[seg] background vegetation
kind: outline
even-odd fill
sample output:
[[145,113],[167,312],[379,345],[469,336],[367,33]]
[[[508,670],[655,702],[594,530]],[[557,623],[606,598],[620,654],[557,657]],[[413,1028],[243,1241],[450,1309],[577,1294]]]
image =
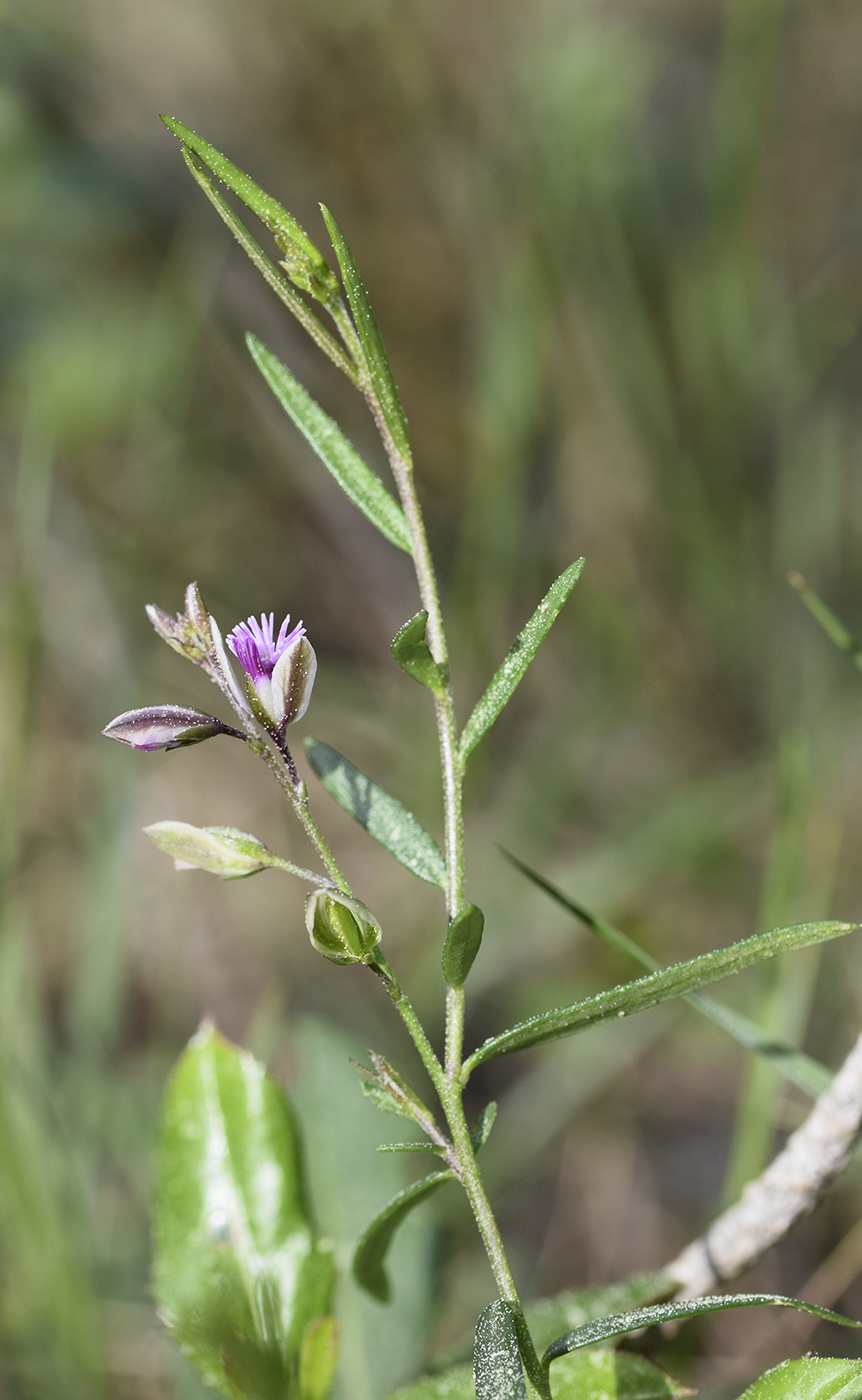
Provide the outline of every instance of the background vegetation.
[[[304,618],[322,666],[304,731],[338,746],[438,831],[428,699],[392,663],[387,642],[417,604],[407,566],[342,498],[269,397],[241,342],[250,327],[287,361],[368,454],[376,449],[362,406],[288,321],[193,185],[157,112],[174,112],[247,168],[323,240],[315,201],[330,204],[350,238],[370,288],[405,402],[452,626],[462,717],[549,581],[582,552],[586,573],[517,698],[486,743],[469,788],[470,894],[488,918],[468,1033],[474,1038],[549,1001],[595,989],[630,972],[503,862],[499,842],[670,960],[782,923],[862,913],[862,680],[818,631],[784,580],[797,567],[851,625],[861,627],[862,11],[847,0],[470,0],[184,0],[180,3],[22,0],[0,14],[0,568],[3,580],[0,841],[0,1395],[12,1397],[194,1397],[202,1389],[161,1334],[147,1295],[147,1222],[158,1106],[167,1068],[204,1013],[269,1060],[303,1106],[323,1081],[341,1111],[309,1122],[309,1168],[319,1216],[344,1248],[402,1178],[403,1158],[374,1156],[381,1125],[360,1095],[345,1056],[403,1043],[382,996],[360,970],[322,966],[303,931],[300,889],[274,872],[232,886],[173,869],[138,833],[153,819],[236,824],[304,860],[301,839],[248,756],[227,744],[141,758],[97,737],[118,710],[152,701],[212,702],[210,691],[147,628],[145,602],[174,611],[193,576],[224,629],[262,608]],[[686,1008],[662,1010],[488,1069],[476,1091],[502,1103],[486,1166],[526,1295],[536,1296],[660,1267],[764,1161],[805,1108]],[[396,1301],[388,1311],[344,1288],[344,1400],[369,1400],[465,1338],[491,1283],[456,1192],[412,1221],[396,1251]],[[857,1034],[862,997],[859,942],[850,937],[719,991],[834,1065]],[[319,792],[318,809],[418,1005],[437,1000],[440,910]],[[745,1283],[862,1310],[861,1179],[852,1168],[818,1214]],[[808,1344],[810,1321],[740,1314],[683,1335],[705,1395],[736,1395],[756,1370]],[[817,1334],[835,1355],[856,1341]]]

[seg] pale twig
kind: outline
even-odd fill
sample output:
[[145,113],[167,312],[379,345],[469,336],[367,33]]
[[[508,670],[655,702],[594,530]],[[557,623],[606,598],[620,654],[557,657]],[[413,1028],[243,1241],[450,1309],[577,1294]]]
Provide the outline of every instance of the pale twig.
[[862,1127],[862,1039],[861,1035],[828,1088],[820,1095],[807,1118],[764,1172],[745,1187],[741,1199],[720,1215],[707,1231],[661,1271],[680,1283],[679,1297],[697,1297],[740,1275],[786,1234],[798,1219],[812,1210],[834,1178],[843,1170]]

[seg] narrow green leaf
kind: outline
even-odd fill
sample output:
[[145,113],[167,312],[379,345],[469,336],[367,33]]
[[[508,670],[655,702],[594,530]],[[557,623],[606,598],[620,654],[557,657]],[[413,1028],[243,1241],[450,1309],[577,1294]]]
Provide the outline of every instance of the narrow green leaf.
[[225,1042],[208,1023],[194,1037],[175,1069],[167,1091],[159,1158],[154,1277],[154,1290],[161,1315],[184,1352],[200,1367],[206,1381],[233,1399],[242,1392],[259,1400],[281,1400],[291,1390],[306,1326],[329,1309],[334,1277],[332,1255],[317,1241],[310,1222],[302,1176],[297,1130],[285,1095],[250,1055]]
[[792,571],[788,576],[788,581],[800,595],[804,604],[835,645],[848,654],[857,668],[862,669],[862,644],[850,632],[840,620],[808,585],[802,575]]
[[441,1149],[434,1144],[429,1142],[416,1141],[415,1142],[388,1143],[377,1146],[376,1151],[383,1154],[394,1153],[421,1152],[441,1155]]
[[362,826],[401,863],[424,881],[445,888],[447,878],[445,861],[436,843],[415,818],[399,801],[388,794],[335,750],[324,743],[308,737],[305,742],[306,753],[312,768],[332,797]]
[[[747,1017],[716,1001],[707,994],[695,992],[686,996],[686,1000],[743,1045],[770,1060],[784,1077],[816,1098],[832,1082],[832,1072],[811,1057],[764,1031]],[[589,927],[600,939],[648,970],[661,970],[662,965],[624,933],[594,914],[510,853],[501,848],[503,856],[530,881]]]
[[356,368],[340,344],[321,323],[287,278],[275,266],[236,214],[206,169],[193,152],[183,145],[181,149],[189,170],[237,241],[272,289],[289,309],[316,343],[354,384],[357,380]]
[[442,969],[444,978],[449,986],[458,989],[463,986],[479,950],[482,939],[484,926],[484,915],[478,907],[468,903],[450,924],[442,953]]
[[526,1322],[538,1348],[543,1349],[564,1332],[570,1332],[598,1318],[669,1300],[678,1290],[679,1284],[665,1275],[653,1274],[638,1274],[620,1282],[608,1285],[600,1285],[578,1290],[565,1290],[551,1297],[537,1300],[527,1304],[524,1309]]
[[357,1061],[352,1061],[354,1068],[358,1071],[363,1092],[380,1108],[416,1123],[425,1130],[430,1125],[434,1126],[434,1115],[384,1056],[374,1051],[368,1051],[375,1069],[369,1070]]
[[327,1400],[331,1390],[338,1353],[339,1331],[338,1323],[332,1316],[322,1316],[309,1323],[303,1336],[300,1352],[298,1375],[299,1400]]
[[463,764],[498,717],[521,680],[581,574],[585,561],[581,557],[559,576],[521,632],[517,636],[504,661],[475,707],[462,733],[459,746],[459,755]]
[[245,338],[253,359],[279,402],[347,496],[392,543],[410,554],[411,548],[408,527],[402,509],[374,472],[361,458],[335,421],[316,403],[283,363],[251,333]]
[[862,1400],[862,1361],[854,1359],[835,1359],[806,1356],[802,1358],[786,1360],[766,1373],[744,1392],[740,1400]]
[[490,1101],[481,1110],[471,1137],[474,1152],[477,1153],[485,1144],[490,1134],[497,1115],[498,1107],[496,1101]]
[[380,331],[364,284],[347,241],[335,218],[325,206],[320,205],[340,267],[355,326],[360,339],[374,393],[398,453],[409,463],[411,457],[406,419]]
[[442,693],[445,683],[440,668],[434,659],[426,640],[427,611],[422,610],[402,626],[391,643],[391,650],[395,660],[407,674],[437,695]]
[[[324,293],[330,300],[340,295],[337,280],[322,254],[298,222],[284,207],[222,153],[191,129],[172,117],[162,115],[163,124],[224,184],[239,197],[272,233],[287,258],[289,275],[313,295]],[[313,285],[304,285],[304,272],[319,284],[317,291]],[[294,258],[300,263],[297,267],[290,264]]]
[[481,1313],[476,1327],[473,1368],[476,1400],[526,1400],[526,1388],[519,1347],[515,1315],[512,1306],[503,1299],[497,1299]]
[[829,921],[801,925],[757,935],[629,983],[623,984],[578,1003],[538,1015],[487,1041],[464,1062],[464,1082],[476,1066],[492,1058],[586,1029],[617,1016],[626,1016],[681,996],[778,953],[829,940],[854,929],[857,925]]
[[353,1258],[352,1271],[357,1283],[380,1302],[388,1302],[391,1295],[390,1283],[385,1267],[385,1259],[397,1228],[416,1206],[436,1192],[446,1182],[455,1178],[453,1173],[447,1170],[431,1174],[398,1194],[368,1225],[358,1240]]
[[594,1345],[631,1331],[717,1311],[754,1306],[780,1306],[794,1308],[842,1325],[859,1328],[862,1323],[817,1306],[782,1296],[766,1294],[734,1294],[668,1302],[596,1319],[562,1336],[548,1347],[542,1359],[543,1365],[547,1368],[554,1360],[580,1348]]

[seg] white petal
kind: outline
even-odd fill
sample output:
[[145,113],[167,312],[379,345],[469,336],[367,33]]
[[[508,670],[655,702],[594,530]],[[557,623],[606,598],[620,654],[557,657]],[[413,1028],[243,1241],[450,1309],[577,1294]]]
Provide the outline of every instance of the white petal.
[[214,617],[210,615],[209,620],[214,647],[219,667],[235,703],[240,710],[247,714],[251,713],[247,700],[238,683],[224,645],[218,625]]

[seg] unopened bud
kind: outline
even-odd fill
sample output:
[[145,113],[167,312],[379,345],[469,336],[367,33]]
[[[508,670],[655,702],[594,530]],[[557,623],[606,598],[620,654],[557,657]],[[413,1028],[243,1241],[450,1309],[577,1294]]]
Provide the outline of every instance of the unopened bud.
[[244,739],[240,732],[217,718],[191,709],[169,704],[128,711],[115,718],[102,731],[103,735],[142,751],[167,750],[200,742],[221,733]]
[[254,836],[234,828],[224,827],[199,828],[183,822],[163,821],[144,828],[144,832],[157,847],[173,858],[177,869],[199,868],[227,879],[244,877],[255,873],[277,862],[268,848]]
[[305,914],[306,922],[312,945],[329,960],[337,964],[368,963],[373,961],[375,949],[381,938],[381,929],[370,910],[358,900],[325,888],[320,888],[307,897]]

